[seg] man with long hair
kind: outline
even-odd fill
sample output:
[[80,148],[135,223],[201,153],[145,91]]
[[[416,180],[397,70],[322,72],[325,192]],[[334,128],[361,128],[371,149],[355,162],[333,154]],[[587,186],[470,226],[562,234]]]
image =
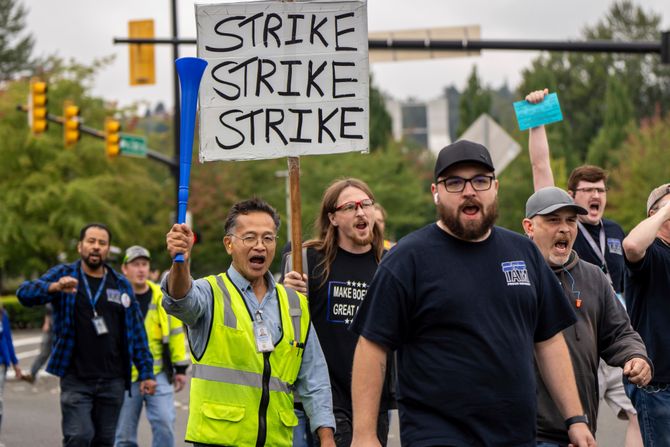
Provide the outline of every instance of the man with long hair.
[[[323,349],[328,366],[333,396],[333,405],[336,422],[336,442],[338,446],[350,446],[352,433],[351,385],[351,370],[354,351],[358,336],[348,330],[349,325],[366,295],[368,286],[374,275],[383,253],[383,234],[375,220],[374,194],[366,183],[353,177],[334,181],[324,192],[318,217],[315,223],[315,237],[305,243],[307,268],[302,277],[295,271],[288,272],[282,280],[285,285],[308,295],[312,320]],[[377,435],[382,445],[386,442],[388,431],[388,410],[390,406],[390,396],[386,387],[379,414]],[[309,431],[300,428],[296,437],[309,436]],[[302,417],[301,403],[296,403],[297,414]],[[283,257],[285,265],[290,256]]]

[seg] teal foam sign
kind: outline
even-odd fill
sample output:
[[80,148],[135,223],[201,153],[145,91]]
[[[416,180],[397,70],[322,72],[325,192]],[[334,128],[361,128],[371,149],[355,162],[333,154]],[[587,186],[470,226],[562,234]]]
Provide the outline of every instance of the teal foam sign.
[[515,111],[519,127],[521,131],[547,124],[562,121],[563,117],[557,95],[556,93],[552,93],[545,96],[542,102],[535,104],[530,103],[526,100],[518,101],[513,104]]

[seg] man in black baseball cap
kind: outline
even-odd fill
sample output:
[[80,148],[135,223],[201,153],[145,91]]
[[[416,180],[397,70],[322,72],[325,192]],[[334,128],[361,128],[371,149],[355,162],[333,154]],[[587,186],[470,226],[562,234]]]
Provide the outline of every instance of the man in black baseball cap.
[[[496,226],[498,182],[488,150],[480,144],[463,140],[445,147],[437,157],[431,190],[439,217],[437,221],[404,237],[384,258],[350,327],[359,336],[353,364],[352,386],[355,444],[376,441],[376,418],[378,403],[371,397],[380,395],[387,352],[398,351],[398,402],[403,445],[535,445],[536,380],[532,366],[535,355],[543,371],[551,372],[546,379],[553,387],[566,419],[583,414],[570,365],[569,355],[561,330],[573,324],[576,319],[557,281],[532,242],[523,236]],[[596,445],[585,424],[573,424],[570,430],[571,443],[580,447]]]

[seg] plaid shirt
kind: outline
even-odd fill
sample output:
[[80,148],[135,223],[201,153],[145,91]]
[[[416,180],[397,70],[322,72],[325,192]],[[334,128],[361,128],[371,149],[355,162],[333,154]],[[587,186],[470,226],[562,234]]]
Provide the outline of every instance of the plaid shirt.
[[[51,302],[53,306],[53,326],[55,337],[55,344],[47,367],[47,371],[60,377],[64,376],[71,362],[75,339],[74,317],[76,293],[48,292],[49,285],[63,277],[68,276],[75,277],[81,285],[80,260],[70,264],[61,264],[52,268],[39,278],[33,281],[26,281],[21,284],[16,294],[20,302],[27,307]],[[127,353],[128,359],[132,359],[139,372],[139,380],[153,379],[153,360],[148,348],[146,336],[138,302],[135,298],[131,285],[126,278],[116,272],[111,267],[106,266],[109,273],[117,280],[119,292],[128,294],[131,298],[131,305],[125,309],[125,321]],[[129,388],[131,373],[131,361],[127,362],[126,384]]]

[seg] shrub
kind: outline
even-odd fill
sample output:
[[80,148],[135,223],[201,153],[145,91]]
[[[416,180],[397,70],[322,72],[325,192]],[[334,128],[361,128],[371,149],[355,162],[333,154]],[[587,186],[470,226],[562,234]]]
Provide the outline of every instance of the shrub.
[[21,304],[16,296],[11,295],[0,297],[0,301],[7,312],[13,329],[17,328],[21,329],[34,328],[41,328],[43,323],[45,312],[44,306],[26,307]]

